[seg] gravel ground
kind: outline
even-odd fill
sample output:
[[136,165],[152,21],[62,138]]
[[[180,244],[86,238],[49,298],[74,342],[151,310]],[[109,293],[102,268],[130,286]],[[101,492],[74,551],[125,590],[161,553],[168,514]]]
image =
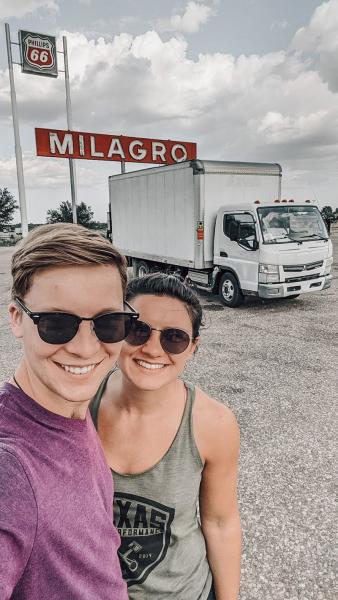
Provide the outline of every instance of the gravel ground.
[[[333,551],[337,540],[336,484],[334,477],[334,466],[337,462],[337,438],[338,290],[337,286],[338,268],[336,260],[333,285],[330,290],[288,301],[260,301],[252,299],[239,309],[232,310],[222,307],[217,298],[204,293],[199,294],[205,310],[206,323],[199,351],[186,370],[187,378],[233,409],[238,419],[242,437],[239,493],[244,537],[241,600],[338,600],[337,565]],[[6,311],[9,284],[8,265],[12,249],[0,248],[0,382],[10,377],[20,355],[20,345],[11,336],[7,322]],[[338,252],[338,227],[332,234],[336,257]]]

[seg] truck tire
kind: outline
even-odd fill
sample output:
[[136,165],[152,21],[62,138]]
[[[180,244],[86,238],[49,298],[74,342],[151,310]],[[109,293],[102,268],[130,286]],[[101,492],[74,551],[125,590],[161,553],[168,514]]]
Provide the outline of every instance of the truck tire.
[[230,272],[225,272],[221,277],[219,284],[219,295],[222,302],[228,307],[233,308],[240,306],[244,302],[244,297],[236,277]]
[[137,277],[142,277],[150,273],[151,272],[151,268],[149,264],[145,261],[137,261],[134,270],[134,276]]

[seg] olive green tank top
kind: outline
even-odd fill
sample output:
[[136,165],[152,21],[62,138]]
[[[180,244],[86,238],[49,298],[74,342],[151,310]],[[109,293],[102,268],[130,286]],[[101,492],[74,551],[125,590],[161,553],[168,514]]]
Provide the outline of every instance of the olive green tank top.
[[[194,439],[192,424],[192,410],[195,397],[195,388],[186,382],[187,395],[186,404],[181,423],[171,446],[159,462],[140,474],[122,475],[112,470],[115,490],[114,503],[114,523],[121,537],[121,545],[118,552],[123,576],[128,585],[129,600],[207,600],[212,584],[212,578],[206,555],[205,541],[200,527],[197,510],[203,464]],[[110,372],[101,385],[91,404],[91,412],[94,423],[97,428],[99,406]],[[146,452],[146,448],[140,448],[140,452]]]

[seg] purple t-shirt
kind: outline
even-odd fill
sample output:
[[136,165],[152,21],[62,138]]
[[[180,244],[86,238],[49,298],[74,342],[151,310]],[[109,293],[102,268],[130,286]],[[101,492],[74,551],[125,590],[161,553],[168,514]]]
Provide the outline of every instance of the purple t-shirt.
[[122,579],[117,553],[121,541],[113,524],[112,509],[113,490],[110,472],[106,464],[101,446],[89,415],[83,420],[70,419],[49,412],[11,384],[6,384],[0,391],[0,599],[31,600],[128,600],[126,585]]

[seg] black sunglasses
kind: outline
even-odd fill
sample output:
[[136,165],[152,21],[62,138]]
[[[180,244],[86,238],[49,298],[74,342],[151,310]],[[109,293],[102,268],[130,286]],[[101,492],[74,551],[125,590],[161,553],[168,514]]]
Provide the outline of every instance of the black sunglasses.
[[28,309],[20,299],[16,296],[15,300],[17,304],[32,320],[37,327],[40,338],[45,342],[52,344],[65,344],[74,338],[78,331],[81,321],[91,321],[93,324],[93,329],[97,337],[101,342],[108,343],[116,343],[122,341],[127,336],[131,329],[133,321],[139,317],[139,314],[125,301],[126,306],[133,312],[110,312],[99,315],[95,317],[80,317],[69,313],[57,312],[34,312]]
[[152,331],[160,331],[160,343],[164,351],[170,354],[179,354],[184,352],[192,339],[187,332],[178,328],[166,328],[162,330],[153,328],[148,324],[136,318],[132,325],[131,329],[125,339],[125,341],[131,345],[138,346],[145,344],[150,338]]

